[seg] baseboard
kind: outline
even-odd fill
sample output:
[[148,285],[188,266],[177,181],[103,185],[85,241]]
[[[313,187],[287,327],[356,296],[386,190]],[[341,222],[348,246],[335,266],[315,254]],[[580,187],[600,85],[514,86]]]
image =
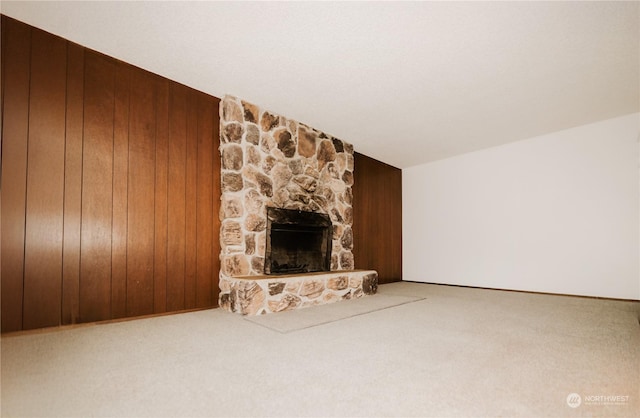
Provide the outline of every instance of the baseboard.
[[581,295],[568,294],[547,292],[533,291],[487,287],[451,284],[430,282],[424,282],[402,279],[403,282],[417,283],[435,285],[455,287],[471,288],[489,290],[493,290],[509,292],[513,292],[533,294],[560,296],[574,297],[578,298],[595,299],[616,301],[631,302],[640,302],[640,299],[632,299],[616,298],[595,296]]

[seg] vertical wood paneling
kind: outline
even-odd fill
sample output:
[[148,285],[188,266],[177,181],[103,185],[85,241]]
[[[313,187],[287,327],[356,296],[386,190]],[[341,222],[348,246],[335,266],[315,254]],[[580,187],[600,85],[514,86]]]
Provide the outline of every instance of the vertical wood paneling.
[[359,269],[374,269],[378,272],[380,284],[402,280],[402,203],[401,170],[355,152],[355,162],[353,195],[354,225],[354,251],[355,267]]
[[112,267],[111,292],[112,318],[121,318],[126,316],[127,290],[127,227],[128,205],[128,173],[129,151],[129,95],[131,66],[118,62],[116,67],[115,84],[114,122],[113,169],[113,203],[112,246]]
[[196,307],[202,307],[210,306],[212,301],[212,248],[213,232],[212,228],[213,216],[213,141],[213,116],[214,112],[213,103],[204,95],[199,95],[197,114],[198,118],[197,141],[197,199],[196,204],[197,234],[196,239],[197,243],[196,258]]
[[151,75],[138,69],[132,69],[130,94],[129,135],[129,160],[128,209],[127,268],[127,316],[135,316],[153,313],[154,293],[154,216],[155,152],[156,119],[154,85]]
[[77,323],[79,316],[80,251],[82,179],[83,113],[84,49],[78,45],[68,42],[67,59],[67,75],[66,126],[64,206],[63,263],[62,312],[62,324]]
[[81,254],[80,305],[80,314],[83,322],[109,319],[111,315],[111,255],[113,184],[112,186],[113,160],[113,141],[115,61],[87,50],[85,57],[84,134],[83,159]]
[[154,261],[154,312],[159,313],[166,312],[167,308],[167,200],[168,146],[168,127],[169,109],[168,84],[167,80],[157,77],[155,81],[157,94],[156,105],[155,182],[155,238]]
[[221,224],[219,215],[221,202],[221,161],[219,152],[220,142],[219,128],[220,124],[219,117],[219,110],[220,100],[211,96],[214,112],[212,116],[213,120],[213,175],[212,179],[213,191],[213,203],[212,234],[213,238],[212,253],[212,306],[218,307],[219,287],[220,257],[221,248],[219,235]]
[[186,254],[185,277],[185,308],[191,309],[196,307],[196,278],[197,256],[197,183],[198,160],[197,158],[198,148],[198,114],[197,110],[198,102],[198,96],[196,91],[189,90],[187,105],[186,172],[185,185],[185,220],[186,230],[185,234],[186,242],[185,256]]
[[185,309],[185,268],[186,260],[185,253],[186,243],[185,234],[186,230],[185,223],[185,184],[186,162],[186,134],[187,102],[187,89],[175,83],[169,83],[169,132],[168,155],[168,215],[167,270],[167,311]]
[[64,192],[66,74],[66,41],[41,31],[34,31],[32,35],[29,123],[26,220],[25,231],[24,310],[23,325],[25,329],[58,325],[61,319],[62,281],[62,251]]
[[1,240],[2,332],[72,323],[216,306],[218,293],[220,177],[218,99],[170,81],[6,17],[2,15],[2,163]]
[[16,331],[22,329],[25,219],[27,163],[27,143],[28,133],[31,32],[30,27],[2,15],[2,97],[3,103],[2,112],[2,163],[1,236],[1,323],[2,332]]

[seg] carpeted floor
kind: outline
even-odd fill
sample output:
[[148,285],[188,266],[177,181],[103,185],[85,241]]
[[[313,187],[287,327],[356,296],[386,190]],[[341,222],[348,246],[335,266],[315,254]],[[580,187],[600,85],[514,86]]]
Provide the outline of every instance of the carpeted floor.
[[[465,288],[402,282],[379,286],[379,298],[369,300],[378,307],[349,315],[335,315],[329,323],[310,322],[300,310],[300,322],[291,321],[283,332],[217,309],[131,321],[1,337],[1,416],[57,417],[78,416],[174,417],[205,416],[389,416],[624,417],[640,417],[640,303]],[[379,305],[384,297],[407,302],[401,304]]]

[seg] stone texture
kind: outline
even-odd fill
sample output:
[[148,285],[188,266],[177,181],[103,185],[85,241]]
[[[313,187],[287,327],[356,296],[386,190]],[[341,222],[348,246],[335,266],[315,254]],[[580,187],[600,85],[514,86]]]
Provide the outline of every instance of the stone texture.
[[333,226],[332,231],[332,239],[334,240],[338,240],[342,237],[344,230],[345,226],[341,224],[337,224]]
[[257,123],[258,121],[259,110],[258,107],[250,103],[243,101],[241,101],[242,106],[244,111],[244,119],[246,122],[250,122]]
[[297,294],[300,287],[301,286],[301,282],[296,280],[292,280],[290,281],[286,281],[285,291],[295,294]]
[[317,156],[318,164],[319,169],[322,169],[326,163],[330,162],[335,160],[336,156],[336,151],[334,147],[332,142],[328,140],[325,140],[321,142],[317,152]]
[[[350,228],[352,221],[353,148],[350,144],[297,122],[261,109],[255,105],[231,96],[225,96],[221,102],[221,138],[220,151],[222,167],[221,235],[221,267],[220,275],[221,291],[220,300],[237,311],[247,310],[239,305],[243,293],[237,288],[222,289],[222,283],[232,283],[238,276],[261,275],[264,267],[265,245],[266,206],[326,213],[331,217],[333,228],[331,270],[349,270],[353,268],[353,233]],[[301,300],[289,299],[278,307],[299,307],[342,299],[346,293],[356,289],[337,279],[314,284],[311,278],[288,280],[281,294],[268,295],[269,304],[289,294]],[[261,307],[250,310],[255,314],[272,312],[265,300]],[[260,283],[265,296],[269,293],[266,283]]]
[[256,247],[255,242],[255,234],[251,233],[249,233],[244,236],[245,242],[245,254],[247,255],[251,255],[255,254]]
[[244,200],[245,210],[249,213],[262,213],[264,204],[262,199],[259,193],[255,189],[251,189],[246,192]]
[[350,270],[354,269],[354,258],[352,253],[350,252],[345,252],[347,251],[340,253],[340,268],[344,270]]
[[276,189],[280,189],[285,187],[289,182],[293,176],[293,175],[288,165],[282,163],[278,163],[273,167],[271,174],[275,188]]
[[256,315],[306,307],[352,299],[375,293],[377,289],[377,272],[370,270],[339,272],[293,276],[260,276],[256,279],[246,278],[221,278],[221,291],[219,302],[221,308],[246,315]]
[[261,119],[260,124],[261,127],[263,131],[269,131],[275,127],[279,125],[279,117],[268,112],[264,112]]
[[274,301],[269,301],[268,303],[269,309],[273,312],[279,312],[291,310],[297,308],[301,303],[301,299],[297,296],[290,294],[286,294],[282,299]]
[[231,311],[229,312],[234,312],[234,311],[231,305],[230,297],[230,293],[221,293],[219,297],[219,307],[224,310]]
[[242,115],[242,111],[240,105],[234,100],[231,99],[227,100],[223,100],[221,104],[223,112],[222,111],[223,120],[227,121],[231,121],[244,122],[243,116]]
[[344,145],[342,141],[336,138],[332,138],[332,142],[334,146],[334,148],[337,153],[343,153],[344,151]]
[[246,230],[251,231],[261,231],[265,230],[266,226],[266,217],[262,216],[259,214],[249,214],[245,220],[245,226]]
[[238,308],[238,311],[244,315],[254,315],[262,308],[265,298],[264,292],[258,284],[254,281],[245,281],[239,283],[236,289],[236,295]]
[[223,245],[241,245],[243,236],[242,230],[240,223],[233,221],[224,222],[221,227],[221,241]]
[[311,131],[301,126],[300,126],[298,130],[298,152],[301,156],[309,158],[315,156],[316,152],[316,135]]
[[352,155],[354,151],[353,145],[349,143],[343,142],[344,148],[344,152],[345,152]]
[[262,151],[266,154],[269,154],[273,149],[277,147],[277,144],[275,140],[270,134],[266,133],[265,133],[261,135],[260,142],[260,147]]
[[332,219],[332,221],[339,223],[344,223],[344,220],[338,208],[334,208],[330,210],[330,215]]
[[222,184],[222,192],[236,192],[242,190],[244,184],[242,175],[237,173],[223,173],[221,182]]
[[231,288],[231,282],[230,284],[229,280],[223,279],[221,279],[219,283],[219,287],[221,292],[225,293],[226,292],[230,292]]
[[358,276],[354,276],[349,279],[349,287],[353,288],[357,288],[362,286],[362,277]]
[[254,145],[258,145],[260,141],[260,132],[258,126],[253,124],[247,124],[246,127],[246,141]]
[[318,183],[317,180],[312,177],[300,175],[294,177],[293,180],[303,190],[308,193],[313,193],[316,191]]
[[253,166],[246,166],[243,172],[244,177],[249,181],[257,185],[261,194],[265,196],[271,197],[273,193],[273,186],[271,178],[261,172]]
[[303,173],[303,166],[304,168],[303,161],[300,159],[295,159],[289,162],[289,167],[293,175],[298,175]]
[[351,186],[354,184],[354,180],[353,173],[349,171],[345,171],[342,176],[342,179],[347,186]]
[[338,254],[335,253],[335,247],[332,252],[331,261],[331,270],[334,271],[339,270],[339,259]]
[[343,235],[342,233],[341,244],[342,248],[349,250],[353,249],[353,233],[351,228],[347,227],[344,231]]
[[237,171],[241,169],[243,165],[243,152],[242,147],[238,145],[232,144],[224,147],[222,151],[222,168],[224,169],[233,170]]
[[242,137],[244,133],[244,129],[242,124],[237,123],[230,123],[225,126],[223,130],[222,139],[222,143],[241,143]]
[[263,171],[266,173],[270,173],[273,168],[277,163],[277,159],[271,155],[267,155],[264,160],[262,167]]
[[326,293],[323,297],[323,303],[331,303],[336,302],[340,300],[340,298],[336,293],[330,292],[331,293]]
[[367,295],[375,294],[377,291],[378,282],[378,278],[377,274],[368,274],[362,278],[362,291]]
[[245,256],[240,254],[233,254],[235,255],[224,256],[222,264],[223,271],[227,276],[231,277],[235,277],[244,276],[249,274],[249,264]]
[[315,298],[321,295],[325,288],[323,282],[319,280],[306,280],[302,285],[301,289],[299,293],[301,296],[305,296],[311,299]]
[[259,274],[263,274],[264,272],[264,257],[258,256],[254,256],[252,257],[251,258],[251,270],[252,270],[250,274],[254,275]]
[[285,129],[279,129],[274,132],[274,139],[276,140],[278,148],[281,150],[285,157],[290,158],[295,155],[296,147],[295,141],[294,141],[290,132]]
[[351,206],[344,208],[343,217],[345,223],[349,225],[352,225],[353,223],[353,210]]
[[265,254],[266,240],[266,231],[262,231],[255,234],[256,246],[256,253],[261,255]]
[[243,206],[239,196],[226,194],[221,197],[221,220],[232,218],[237,218],[243,215]]
[[330,278],[327,282],[327,288],[333,290],[342,290],[347,288],[348,286],[348,277],[346,276],[338,276],[340,277]]
[[287,283],[283,282],[273,282],[268,284],[269,294],[271,296],[277,295],[282,293]]
[[258,148],[255,146],[248,145],[247,148],[247,163],[252,165],[257,166],[261,163],[262,157],[260,152]]
[[342,196],[345,204],[352,205],[353,201],[353,193],[351,188],[347,188],[349,189],[346,189]]

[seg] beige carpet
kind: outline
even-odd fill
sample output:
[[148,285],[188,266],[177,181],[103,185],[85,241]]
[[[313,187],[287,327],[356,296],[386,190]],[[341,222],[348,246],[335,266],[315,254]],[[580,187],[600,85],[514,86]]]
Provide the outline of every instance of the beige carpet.
[[415,297],[424,299],[285,333],[281,333],[220,310],[205,311],[1,338],[1,413],[3,417],[92,417],[331,416],[364,417],[390,416],[453,417],[640,417],[640,332],[638,303],[474,289],[411,283],[380,285],[380,295]]
[[425,299],[421,297],[383,294],[376,294],[338,303],[323,305],[290,311],[258,316],[244,316],[244,319],[251,322],[282,333],[290,332],[326,324],[344,319],[377,311]]

